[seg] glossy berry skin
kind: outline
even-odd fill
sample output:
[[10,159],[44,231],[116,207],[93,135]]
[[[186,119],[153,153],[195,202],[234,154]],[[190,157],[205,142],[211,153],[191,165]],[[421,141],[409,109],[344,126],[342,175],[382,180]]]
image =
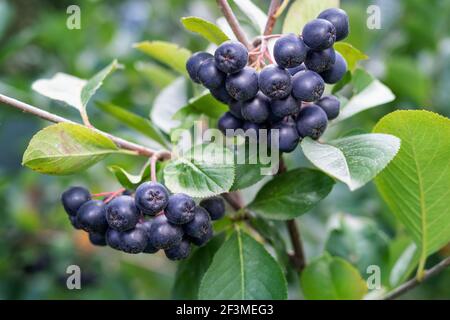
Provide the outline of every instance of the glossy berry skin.
[[201,246],[205,245],[213,236],[214,235],[212,225],[205,234],[199,238],[189,237],[189,240],[195,245],[200,247]]
[[159,183],[155,182],[145,182],[140,185],[136,190],[135,198],[136,206],[145,214],[152,216],[160,212],[165,209],[168,203],[169,197],[169,193],[165,186]]
[[74,228],[78,230],[82,230],[82,228],[81,224],[80,224],[78,219],[77,216],[73,216],[69,215],[69,219],[71,223],[71,224]]
[[203,207],[197,206],[195,210],[195,216],[193,220],[187,224],[183,225],[183,229],[186,235],[190,236],[188,237],[200,238],[204,236],[212,226],[210,217],[208,213]]
[[198,71],[200,66],[204,61],[213,57],[212,55],[206,52],[198,52],[194,54],[187,60],[186,67],[186,68],[191,79],[196,83],[200,83],[200,81],[198,77]]
[[320,74],[320,75],[326,83],[330,84],[334,84],[340,81],[344,76],[347,71],[347,65],[346,61],[342,56],[340,53],[336,52],[336,60],[334,65],[328,70],[321,73]]
[[105,233],[108,228],[108,224],[106,220],[105,211],[105,206],[103,201],[97,200],[90,200],[82,205],[79,209],[77,215],[77,219],[83,230],[90,232]]
[[322,95],[325,89],[325,84],[323,79],[317,73],[307,70],[309,71],[298,72],[293,78],[293,84],[292,95],[298,100],[308,102],[312,102],[318,100]]
[[295,150],[298,145],[300,138],[295,124],[289,123],[282,123],[275,125],[272,129],[279,129],[279,151],[285,153],[289,153]]
[[239,42],[230,40],[223,43],[216,49],[214,56],[216,65],[218,69],[225,73],[230,74],[238,72],[243,69],[246,65],[248,60],[248,53],[247,49],[244,45]]
[[239,119],[243,119],[242,114],[242,107],[245,102],[241,101],[234,100],[229,103],[229,112],[235,117]]
[[344,10],[337,8],[331,8],[322,12],[318,17],[318,18],[327,20],[333,24],[336,30],[336,41],[340,41],[344,39],[348,36],[349,32],[349,18],[347,14]]
[[202,85],[209,89],[215,89],[221,87],[224,83],[226,76],[227,75],[222,72],[215,66],[214,59],[211,58],[204,61],[200,66],[197,74],[198,78]]
[[108,223],[110,227],[118,231],[125,231],[134,228],[138,221],[140,216],[140,214],[136,206],[133,198],[129,196],[121,196],[114,199],[106,205],[106,218]]
[[245,120],[258,124],[264,123],[268,119],[270,112],[270,100],[265,96],[261,93],[258,94],[254,99],[244,102],[241,110],[242,116]]
[[232,102],[233,100],[233,99],[229,94],[224,85],[214,89],[210,89],[210,92],[213,97],[217,100],[225,104],[228,104]]
[[314,19],[306,24],[303,30],[302,34],[304,43],[312,50],[324,50],[328,48],[332,47],[336,40],[336,30],[332,23],[326,20],[322,19]]
[[174,261],[186,259],[189,255],[191,251],[191,244],[188,239],[184,239],[178,244],[174,246],[164,250],[166,257],[170,260]]
[[226,131],[227,129],[232,130],[236,130],[242,127],[242,121],[239,119],[233,116],[230,112],[226,112],[218,121],[218,127],[221,132],[225,135],[229,136]]
[[233,99],[241,101],[245,101],[254,98],[258,92],[258,76],[255,70],[249,67],[245,67],[244,69],[235,73],[228,75],[225,82],[226,88],[229,94]]
[[136,254],[142,252],[146,248],[148,241],[147,235],[143,229],[139,228],[136,228],[126,231],[121,234],[121,250],[127,253]]
[[281,99],[285,98],[290,94],[292,89],[291,76],[287,70],[274,65],[269,65],[264,68],[261,72],[259,76],[259,87],[262,92],[268,97],[275,99]]
[[148,253],[151,254],[155,253],[160,250],[156,248],[150,243],[149,239],[150,237],[150,233],[152,222],[152,220],[147,220],[142,222],[141,222],[136,225],[136,228],[143,230],[147,238],[147,242],[145,247],[143,251],[144,253]]
[[276,42],[274,46],[274,59],[278,65],[284,68],[293,68],[298,66],[302,64],[305,60],[308,49],[301,38],[292,33],[281,37]]
[[270,105],[272,113],[278,117],[283,118],[287,116],[299,114],[298,113],[300,109],[300,105],[298,101],[290,95],[287,98],[278,100],[271,100],[271,105]]
[[324,133],[327,127],[328,119],[326,113],[319,107],[315,105],[311,105],[305,107],[301,110],[297,119],[297,128],[298,132],[301,137],[309,137],[316,140]]
[[304,63],[299,66],[292,68],[287,69],[289,73],[290,73],[292,77],[293,76],[301,71],[307,70],[306,69],[306,65],[305,67]]
[[105,234],[106,242],[110,247],[117,250],[121,250],[121,244],[122,246],[121,237],[121,233],[115,229],[109,228]]
[[317,105],[323,109],[327,115],[328,119],[328,120],[332,120],[338,117],[340,110],[340,103],[339,99],[334,96],[330,95],[331,96],[326,96],[317,101],[316,104]]
[[189,196],[185,194],[181,193],[170,195],[169,199],[168,204],[165,210],[165,214],[169,222],[180,225],[187,223],[194,218],[194,210],[196,205],[194,200]]
[[183,230],[180,226],[172,224],[169,222],[164,214],[161,214],[153,219],[150,229],[149,238],[149,242],[152,247],[159,249],[167,249],[174,246],[179,244],[182,240],[183,236]]
[[89,239],[92,244],[98,246],[106,246],[106,242],[105,235],[104,233],[90,232],[89,235]]
[[207,198],[202,200],[199,205],[202,207],[209,213],[211,220],[218,220],[222,218],[225,214],[225,205],[224,200],[220,197],[215,196],[217,197],[213,197]]
[[336,54],[334,48],[330,48],[320,51],[315,51],[311,50],[308,52],[305,64],[308,69],[315,72],[320,73],[329,69],[333,66],[336,61]]
[[62,193],[61,198],[62,203],[65,210],[70,216],[76,216],[77,212],[81,205],[90,200],[91,200],[91,196],[88,190],[82,187],[72,187]]

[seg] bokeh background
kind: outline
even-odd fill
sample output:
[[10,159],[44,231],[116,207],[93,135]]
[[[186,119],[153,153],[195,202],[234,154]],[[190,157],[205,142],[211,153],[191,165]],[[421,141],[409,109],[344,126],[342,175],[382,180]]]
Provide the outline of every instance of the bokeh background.
[[[204,49],[207,45],[205,40],[183,30],[179,17],[194,15],[215,21],[220,15],[213,0],[107,0],[59,1],[41,0],[0,0],[0,92],[72,119],[77,119],[76,110],[51,101],[31,91],[31,83],[37,79],[49,77],[59,71],[87,79],[116,57],[127,69],[115,73],[96,96],[94,100],[110,101],[144,116],[148,115],[155,95],[176,76],[165,70],[131,47],[134,42],[145,40],[160,40],[171,41],[195,51]],[[125,255],[107,248],[93,248],[84,233],[72,229],[59,201],[60,193],[70,185],[86,185],[94,192],[111,190],[117,183],[102,163],[79,175],[66,177],[43,176],[21,166],[21,157],[32,135],[48,123],[2,105],[0,113],[0,299],[143,299],[170,299],[176,266],[162,255]],[[422,108],[450,116],[450,1],[396,0],[371,1],[343,0],[341,5],[350,15],[352,31],[348,41],[372,57],[365,64],[366,68],[391,88],[397,97],[394,103],[364,112],[345,123],[346,129],[359,129],[367,131],[385,114],[399,108]],[[301,217],[299,221],[309,260],[322,252],[330,219],[337,214],[370,217],[390,238],[399,237],[398,226],[372,183],[355,193],[350,193],[344,185],[338,185],[330,196],[311,213]],[[438,299],[450,298],[450,269],[411,292],[404,298]],[[91,120],[96,126],[127,138],[146,142],[92,105],[88,108]],[[78,264],[82,270],[82,289],[70,291],[66,287],[66,266]],[[382,30],[368,30],[366,26],[367,8],[372,3],[382,8]],[[66,29],[66,8],[74,3],[81,7],[82,30]],[[107,164],[119,164],[136,172],[136,161],[123,156],[108,158]],[[447,254],[444,250],[429,259],[431,265]],[[294,285],[290,293],[291,298],[302,297]],[[255,1],[266,12],[269,1]],[[237,11],[240,20],[246,25],[245,17]]]

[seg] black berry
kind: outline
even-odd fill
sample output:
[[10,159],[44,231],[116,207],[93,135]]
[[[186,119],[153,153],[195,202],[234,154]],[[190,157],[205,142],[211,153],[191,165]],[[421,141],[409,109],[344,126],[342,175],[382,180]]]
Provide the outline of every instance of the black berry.
[[302,108],[297,119],[297,128],[298,132],[301,137],[309,137],[313,139],[318,139],[325,131],[327,127],[328,119],[326,113],[319,107],[315,105],[310,105]]
[[336,30],[332,23],[326,20],[322,19],[314,19],[306,24],[304,28],[302,34],[304,43],[310,48],[314,50],[323,50],[332,47],[336,40]]
[[194,218],[194,210],[196,205],[194,200],[189,196],[183,193],[179,193],[170,196],[169,199],[168,204],[165,210],[165,214],[169,222],[175,224],[179,224],[179,225],[187,223]]
[[115,229],[109,228],[106,233],[106,243],[112,248],[117,250],[121,250],[121,233]]
[[328,120],[332,120],[338,117],[340,110],[340,103],[339,99],[334,96],[329,95],[331,96],[326,96],[317,101],[316,104],[324,110],[327,115],[328,119]]
[[191,79],[196,83],[200,83],[200,81],[198,77],[198,71],[200,66],[204,61],[213,57],[212,55],[206,52],[198,52],[194,54],[187,60],[186,67],[186,68]]
[[259,87],[262,92],[267,96],[274,99],[282,99],[287,97],[291,92],[292,88],[291,77],[290,73],[286,70],[277,66],[269,65],[262,70],[259,76]]
[[75,216],[78,210],[81,206],[83,204],[91,199],[91,196],[88,190],[82,187],[72,187],[62,193],[61,200],[64,208],[67,213],[71,216]]
[[245,67],[245,68],[235,73],[228,75],[226,79],[226,88],[230,96],[236,100],[243,101],[251,99],[255,97],[258,91],[258,76],[255,70],[249,67]]
[[277,99],[271,100],[271,104],[270,105],[272,113],[278,117],[283,118],[287,116],[295,115],[299,113],[300,107],[300,103],[294,98],[290,95],[287,98],[283,99]]
[[155,253],[160,250],[156,248],[150,243],[150,233],[152,222],[152,220],[147,220],[142,222],[141,222],[136,225],[136,228],[139,228],[143,230],[146,235],[147,239],[147,242],[145,247],[143,251],[144,253],[148,253],[151,254]]
[[191,249],[191,244],[188,239],[184,239],[178,244],[169,248],[164,250],[166,257],[171,260],[175,261],[185,259],[189,256]]
[[82,228],[81,224],[80,224],[78,219],[77,216],[73,216],[69,215],[69,219],[71,223],[71,224],[75,229],[79,230],[83,229]]
[[303,71],[298,73],[293,77],[292,94],[297,100],[308,102],[312,102],[318,100],[322,95],[325,89],[325,85],[324,81],[319,74],[312,71]]
[[90,232],[89,235],[89,239],[92,244],[98,246],[106,246],[106,242],[105,235],[104,233]]
[[291,68],[296,67],[302,64],[305,60],[308,49],[301,38],[293,34],[288,34],[283,36],[277,40],[274,46],[274,58],[278,65],[284,68]]
[[226,75],[215,67],[214,59],[211,58],[204,61],[200,66],[197,74],[200,81],[202,85],[209,89],[214,89],[223,86],[225,79]]
[[299,142],[300,138],[297,129],[294,124],[290,123],[283,123],[283,122],[274,126],[272,129],[278,129],[279,135],[279,152],[289,153],[295,150]]
[[219,46],[216,50],[214,55],[216,64],[219,69],[223,72],[229,74],[237,72],[241,70],[246,66],[248,59],[248,52],[245,46],[239,42],[235,41],[226,41]]
[[234,100],[229,103],[229,112],[235,117],[239,119],[243,119],[242,114],[242,107],[244,103],[244,101],[240,101]]
[[299,72],[302,71],[306,70],[306,65],[305,67],[304,63],[302,64],[300,66],[292,68],[287,69],[289,73],[290,73],[292,77],[293,76]]
[[308,69],[315,72],[320,73],[329,69],[333,66],[336,61],[336,56],[334,48],[329,48],[321,51],[315,51],[311,50],[308,52],[305,64]]
[[332,23],[336,30],[336,41],[340,41],[344,39],[348,36],[349,32],[349,18],[345,11],[341,9],[337,8],[331,8],[322,12],[318,17],[318,18],[327,20]]
[[265,96],[262,93],[258,93],[256,97],[252,100],[246,101],[242,104],[242,110],[241,108],[242,117],[246,120],[257,124],[264,123],[268,119],[270,112],[270,100]]
[[88,232],[92,232],[105,233],[108,228],[108,224],[106,220],[105,211],[105,206],[103,201],[97,200],[90,200],[82,205],[79,209],[77,215],[77,219],[83,230]]
[[136,254],[142,252],[146,248],[148,241],[147,235],[143,229],[139,228],[136,228],[126,231],[121,234],[121,250],[128,253]]
[[218,220],[222,218],[225,214],[225,205],[224,200],[220,197],[211,197],[205,199],[201,201],[199,205],[202,207],[209,213],[211,220]]
[[225,104],[228,104],[232,102],[233,100],[233,99],[229,94],[224,85],[214,89],[210,89],[210,92],[213,97],[217,100]]
[[346,61],[342,56],[340,53],[336,52],[336,60],[334,64],[330,69],[320,73],[320,75],[326,83],[330,84],[334,84],[340,81],[344,76],[347,71],[347,65]]
[[198,238],[193,237],[189,237],[189,239],[194,245],[198,246],[202,246],[206,244],[213,236],[213,230],[212,225],[205,234]]
[[172,224],[169,222],[164,214],[161,214],[153,219],[150,229],[150,234],[149,241],[151,246],[158,249],[167,249],[180,243],[182,239],[183,235],[183,230],[180,226]]
[[195,215],[193,220],[183,226],[183,229],[186,235],[196,238],[200,238],[204,236],[212,226],[211,225],[211,221],[210,217],[208,213],[204,208],[197,206],[195,210]]
[[145,214],[150,215],[154,215],[160,212],[166,208],[168,201],[169,197],[169,193],[165,186],[159,183],[155,182],[146,182],[137,187],[135,196],[136,206]]
[[110,227],[119,231],[125,231],[134,228],[138,221],[140,216],[139,212],[136,206],[133,198],[129,196],[121,196],[114,199],[106,205],[106,218],[108,223]]
[[239,129],[242,125],[242,121],[234,116],[229,112],[226,112],[218,121],[218,127],[221,132],[225,135],[230,136],[230,134],[227,134],[226,130],[235,130]]

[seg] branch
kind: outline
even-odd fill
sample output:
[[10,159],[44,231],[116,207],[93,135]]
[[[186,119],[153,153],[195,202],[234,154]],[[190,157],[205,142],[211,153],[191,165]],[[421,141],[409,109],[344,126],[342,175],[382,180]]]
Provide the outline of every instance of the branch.
[[[271,0],[271,1],[268,12],[268,19],[266,24],[265,27],[263,35],[268,35],[272,34],[273,29],[275,25],[276,21],[278,17],[278,11],[281,6],[282,6],[283,0],[275,0]],[[284,1],[288,1],[286,0],[284,0]]]
[[[63,117],[56,115],[33,106],[10,97],[0,94],[0,102],[4,104],[23,111],[24,112],[32,114],[42,119],[55,123],[64,123],[79,124]],[[168,159],[172,156],[169,151],[159,151],[153,150],[148,148],[123,139],[102,131],[94,128],[90,128],[93,130],[107,137],[113,141],[119,148],[128,150],[133,151],[140,155],[148,157],[152,157],[154,154],[158,154],[159,159]]]
[[217,0],[217,3],[220,9],[231,28],[236,37],[240,42],[246,46],[249,51],[253,48],[246,35],[242,29],[239,22],[233,12],[227,0]]
[[440,273],[450,266],[450,257],[448,257],[430,269],[425,272],[423,277],[421,281],[415,278],[403,284],[386,295],[382,300],[391,300],[395,299],[409,291],[420,285],[423,281],[427,280]]

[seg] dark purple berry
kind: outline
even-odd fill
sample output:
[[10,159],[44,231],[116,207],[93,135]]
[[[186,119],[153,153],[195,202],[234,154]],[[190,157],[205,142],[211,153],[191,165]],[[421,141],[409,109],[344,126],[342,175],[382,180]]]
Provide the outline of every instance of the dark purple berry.
[[347,71],[347,65],[346,61],[342,56],[340,53],[336,52],[336,60],[334,64],[330,69],[320,73],[320,75],[326,83],[330,84],[334,84],[340,81],[344,76]]
[[179,260],[185,259],[189,256],[191,249],[191,244],[188,239],[184,239],[178,244],[169,248],[164,250],[166,257],[170,260],[176,261]]
[[294,98],[290,95],[287,98],[283,99],[277,99],[271,100],[271,104],[270,105],[272,113],[278,117],[283,118],[287,116],[295,115],[299,113],[300,107],[300,103]]
[[227,134],[227,130],[236,130],[242,127],[242,121],[234,116],[229,112],[226,112],[218,121],[218,127],[221,132],[225,135],[229,136],[233,136],[235,134]]
[[104,233],[90,232],[89,235],[89,239],[92,244],[98,246],[106,246],[105,234]]
[[274,46],[274,59],[278,65],[284,68],[292,68],[297,67],[302,64],[305,60],[308,49],[301,38],[296,35],[291,33],[283,36],[277,40]]
[[145,182],[140,185],[136,190],[135,199],[137,207],[145,214],[150,215],[154,215],[160,212],[166,208],[168,201],[169,197],[169,193],[166,187],[160,183],[154,182]]
[[76,216],[77,212],[81,205],[90,200],[91,200],[91,196],[88,190],[82,187],[72,187],[62,193],[61,200],[64,208],[67,213],[71,216]]
[[242,114],[242,107],[244,103],[244,101],[240,101],[234,100],[230,102],[229,107],[229,112],[235,117],[239,119],[243,119]]
[[173,194],[169,198],[168,204],[165,210],[165,214],[169,222],[175,224],[179,224],[179,225],[187,223],[193,219],[195,211],[194,210],[196,205],[194,200],[189,196],[185,194],[181,193]]
[[142,228],[136,228],[126,231],[121,234],[121,250],[127,253],[136,254],[142,252],[146,247],[148,242],[148,238],[145,232]]
[[289,73],[290,73],[292,77],[293,76],[299,72],[302,71],[306,70],[306,66],[303,64],[300,65],[300,66],[292,68],[287,69]]
[[295,150],[298,145],[300,138],[297,130],[294,124],[282,122],[272,127],[272,131],[278,129],[279,135],[279,152],[289,153]]
[[118,231],[125,231],[134,228],[138,221],[140,216],[140,214],[136,206],[133,198],[129,196],[120,196],[110,201],[106,206],[106,218],[108,223],[110,227]]
[[314,19],[306,24],[302,31],[303,40],[306,45],[313,50],[323,50],[332,47],[336,40],[336,30],[332,23],[326,20],[322,19]]
[[320,73],[329,69],[333,66],[336,61],[336,54],[334,48],[330,48],[320,51],[315,51],[311,50],[308,52],[305,64],[308,69],[315,72]]
[[204,61],[200,66],[197,74],[200,81],[202,85],[209,89],[215,89],[223,86],[226,76],[223,72],[216,68],[214,61],[215,60],[211,58]]
[[255,70],[249,67],[245,67],[245,68],[238,72],[228,75],[225,82],[227,90],[229,94],[233,99],[241,101],[245,101],[251,99],[255,97],[258,91],[258,76]]
[[79,209],[77,215],[77,219],[83,230],[90,232],[105,233],[108,228],[108,224],[106,220],[105,210],[105,206],[103,201],[97,200],[90,200],[82,205]]
[[328,120],[332,120],[338,117],[340,110],[340,103],[339,99],[334,96],[330,95],[331,96],[326,96],[317,101],[316,104],[324,110],[327,115],[328,119]]
[[155,253],[160,250],[156,248],[150,243],[149,238],[150,240],[150,233],[152,222],[152,220],[147,220],[142,222],[141,222],[136,225],[136,228],[139,228],[143,230],[147,238],[147,241],[146,246],[143,251],[145,253],[151,254]]
[[336,41],[340,41],[344,39],[348,36],[349,32],[349,18],[345,11],[341,9],[337,8],[331,8],[322,12],[318,17],[318,18],[327,20],[332,23],[336,30]]
[[240,71],[246,66],[248,59],[248,51],[246,47],[239,42],[230,40],[223,43],[217,48],[214,55],[215,59],[216,66],[223,72],[229,74],[235,73]]
[[264,123],[268,119],[270,112],[270,100],[265,96],[261,93],[258,93],[254,99],[247,101],[245,101],[242,105],[241,113],[243,118],[248,121],[259,124]]
[[297,119],[297,129],[300,137],[309,137],[313,139],[317,139],[325,132],[328,123],[328,119],[326,113],[319,107],[315,105],[310,105],[302,108]]
[[259,76],[259,87],[262,92],[267,96],[273,99],[281,99],[285,98],[290,94],[292,89],[291,76],[287,70],[274,65],[269,65],[264,68],[261,72]]
[[112,248],[117,250],[121,250],[121,233],[115,229],[109,228],[106,233],[106,243]]
[[206,234],[211,227],[211,221],[210,217],[208,213],[204,208],[197,206],[195,210],[195,215],[193,220],[183,226],[183,229],[186,235],[196,238],[200,238]]
[[214,196],[216,197],[212,197],[208,198],[202,200],[199,205],[205,209],[209,214],[211,218],[211,220],[218,220],[222,218],[225,214],[225,205],[224,200],[220,197]]
[[150,229],[150,233],[149,240],[151,246],[158,249],[165,249],[169,248],[178,244],[182,241],[183,234],[183,230],[180,226],[172,224],[169,222],[164,214],[161,214],[153,219]]
[[233,100],[233,99],[229,94],[224,85],[214,89],[210,89],[210,92],[213,97],[217,100],[225,104],[228,104],[232,102]]
[[206,233],[202,236],[198,238],[193,237],[189,237],[189,240],[195,245],[200,247],[201,246],[205,245],[213,236],[213,230],[212,226],[210,227]]
[[292,95],[298,100],[308,102],[312,102],[318,100],[322,95],[325,89],[325,84],[323,80],[320,75],[310,70],[297,73],[293,78],[292,91]]
[[200,66],[204,61],[213,57],[212,55],[206,52],[198,52],[194,54],[187,60],[186,67],[186,68],[190,77],[194,82],[199,83],[201,82],[198,78],[198,71]]

